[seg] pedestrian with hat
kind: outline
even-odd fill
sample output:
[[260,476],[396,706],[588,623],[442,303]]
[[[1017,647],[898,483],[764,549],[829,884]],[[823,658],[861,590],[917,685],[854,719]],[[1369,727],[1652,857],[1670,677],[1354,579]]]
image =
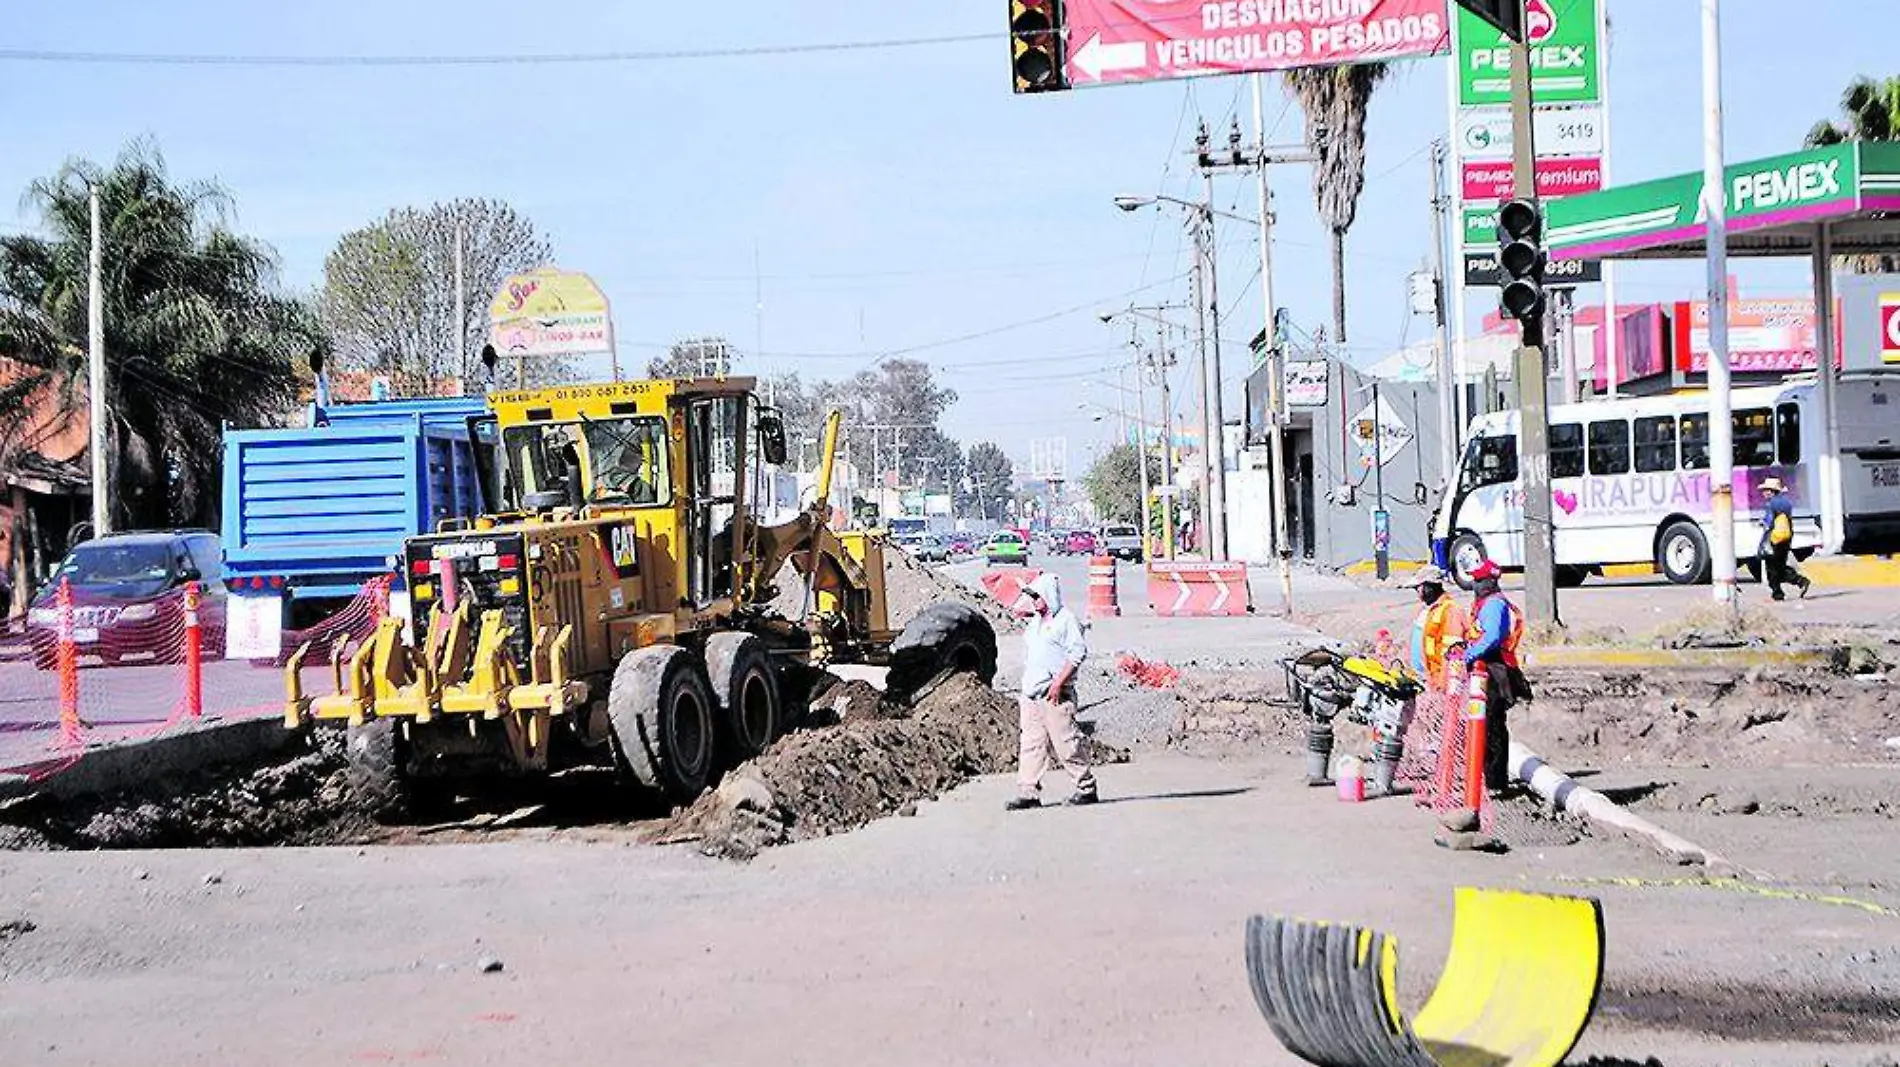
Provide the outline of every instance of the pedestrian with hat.
[[1783,482],[1777,476],[1763,479],[1757,488],[1763,499],[1762,518],[1763,535],[1758,552],[1761,559],[1765,578],[1774,601],[1786,600],[1783,585],[1791,583],[1799,587],[1801,597],[1805,598],[1811,586],[1811,580],[1797,571],[1790,561],[1793,537],[1793,505]]
[[1508,710],[1521,700],[1530,700],[1530,688],[1521,669],[1518,652],[1524,628],[1524,617],[1520,609],[1505,598],[1500,589],[1501,569],[1487,558],[1470,571],[1475,599],[1466,636],[1463,658],[1468,674],[1482,674],[1485,681],[1485,751],[1483,771],[1485,787],[1495,793],[1508,787],[1510,782]]

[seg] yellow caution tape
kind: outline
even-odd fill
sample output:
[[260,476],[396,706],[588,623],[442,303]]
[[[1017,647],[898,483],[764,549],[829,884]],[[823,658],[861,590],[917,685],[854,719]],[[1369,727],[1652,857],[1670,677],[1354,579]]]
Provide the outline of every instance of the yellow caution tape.
[[1886,917],[1900,918],[1900,911],[1880,904],[1851,897],[1763,886],[1733,878],[1690,878],[1656,879],[1629,877],[1598,878],[1560,877],[1558,881],[1570,884],[1632,888],[1674,888],[1687,887],[1725,890],[1750,894],[1772,899],[1804,902],[1851,908]]

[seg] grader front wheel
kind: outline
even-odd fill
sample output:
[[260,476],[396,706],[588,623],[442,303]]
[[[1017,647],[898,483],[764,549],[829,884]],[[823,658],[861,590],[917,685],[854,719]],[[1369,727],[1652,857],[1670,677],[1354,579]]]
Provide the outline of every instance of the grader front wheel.
[[993,681],[997,667],[997,641],[993,626],[980,613],[961,603],[940,603],[927,606],[906,627],[891,645],[891,661],[885,690],[894,700],[920,700],[952,673],[969,672],[986,685]]
[[724,760],[732,765],[759,755],[772,743],[782,729],[782,699],[777,676],[764,642],[754,635],[740,632],[715,633],[706,643],[706,663],[711,690],[719,712],[717,725]]
[[348,727],[346,735],[347,767],[346,779],[355,805],[378,822],[387,823],[401,822],[413,815],[414,799],[406,766],[406,748],[394,719],[376,719]]
[[712,773],[714,742],[713,700],[703,670],[692,654],[677,646],[656,645],[630,652],[618,664],[609,690],[608,703],[613,733],[626,769],[636,783],[677,803],[688,803],[704,789]]

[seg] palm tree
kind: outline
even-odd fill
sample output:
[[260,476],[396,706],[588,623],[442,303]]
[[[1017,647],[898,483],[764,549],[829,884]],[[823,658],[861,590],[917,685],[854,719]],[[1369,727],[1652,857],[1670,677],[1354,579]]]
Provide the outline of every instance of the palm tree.
[[[1900,77],[1889,77],[1878,81],[1865,77],[1857,77],[1849,84],[1840,101],[1845,123],[1840,125],[1828,120],[1817,121],[1805,138],[1806,147],[1818,147],[1858,141],[1900,141]],[[1900,254],[1840,256],[1847,269],[1855,273],[1884,273],[1900,271]]]
[[84,160],[71,160],[52,176],[33,181],[23,201],[39,210],[43,235],[0,236],[0,353],[15,360],[25,372],[0,392],[0,425],[20,425],[24,405],[50,388],[65,415],[83,410],[85,401],[90,190],[97,189],[101,204],[109,467],[115,472],[114,526],[124,528],[216,523],[222,425],[254,426],[277,420],[294,402],[297,362],[322,342],[310,308],[276,294],[272,250],[227,229],[230,201],[224,190],[210,183],[173,184],[155,147],[143,141],[130,144],[109,168]]
[[1370,97],[1390,71],[1385,63],[1344,66],[1295,69],[1285,74],[1285,85],[1305,113],[1307,138],[1319,157],[1312,173],[1318,212],[1331,233],[1334,300],[1334,331],[1337,342],[1346,340],[1344,237],[1356,218],[1357,203],[1365,183],[1365,125]]

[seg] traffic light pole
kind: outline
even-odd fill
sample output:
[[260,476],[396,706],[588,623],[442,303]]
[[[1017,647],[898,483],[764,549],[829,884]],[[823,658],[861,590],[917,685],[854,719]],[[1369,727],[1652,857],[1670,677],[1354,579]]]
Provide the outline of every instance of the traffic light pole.
[[[1555,578],[1553,508],[1548,459],[1548,375],[1545,366],[1543,316],[1531,315],[1523,320],[1522,346],[1516,352],[1514,372],[1520,399],[1520,422],[1518,438],[1519,476],[1523,487],[1525,610],[1528,621],[1560,626]],[[1536,201],[1532,74],[1528,44],[1519,38],[1510,42],[1510,87],[1514,153],[1514,191],[1516,198]]]

